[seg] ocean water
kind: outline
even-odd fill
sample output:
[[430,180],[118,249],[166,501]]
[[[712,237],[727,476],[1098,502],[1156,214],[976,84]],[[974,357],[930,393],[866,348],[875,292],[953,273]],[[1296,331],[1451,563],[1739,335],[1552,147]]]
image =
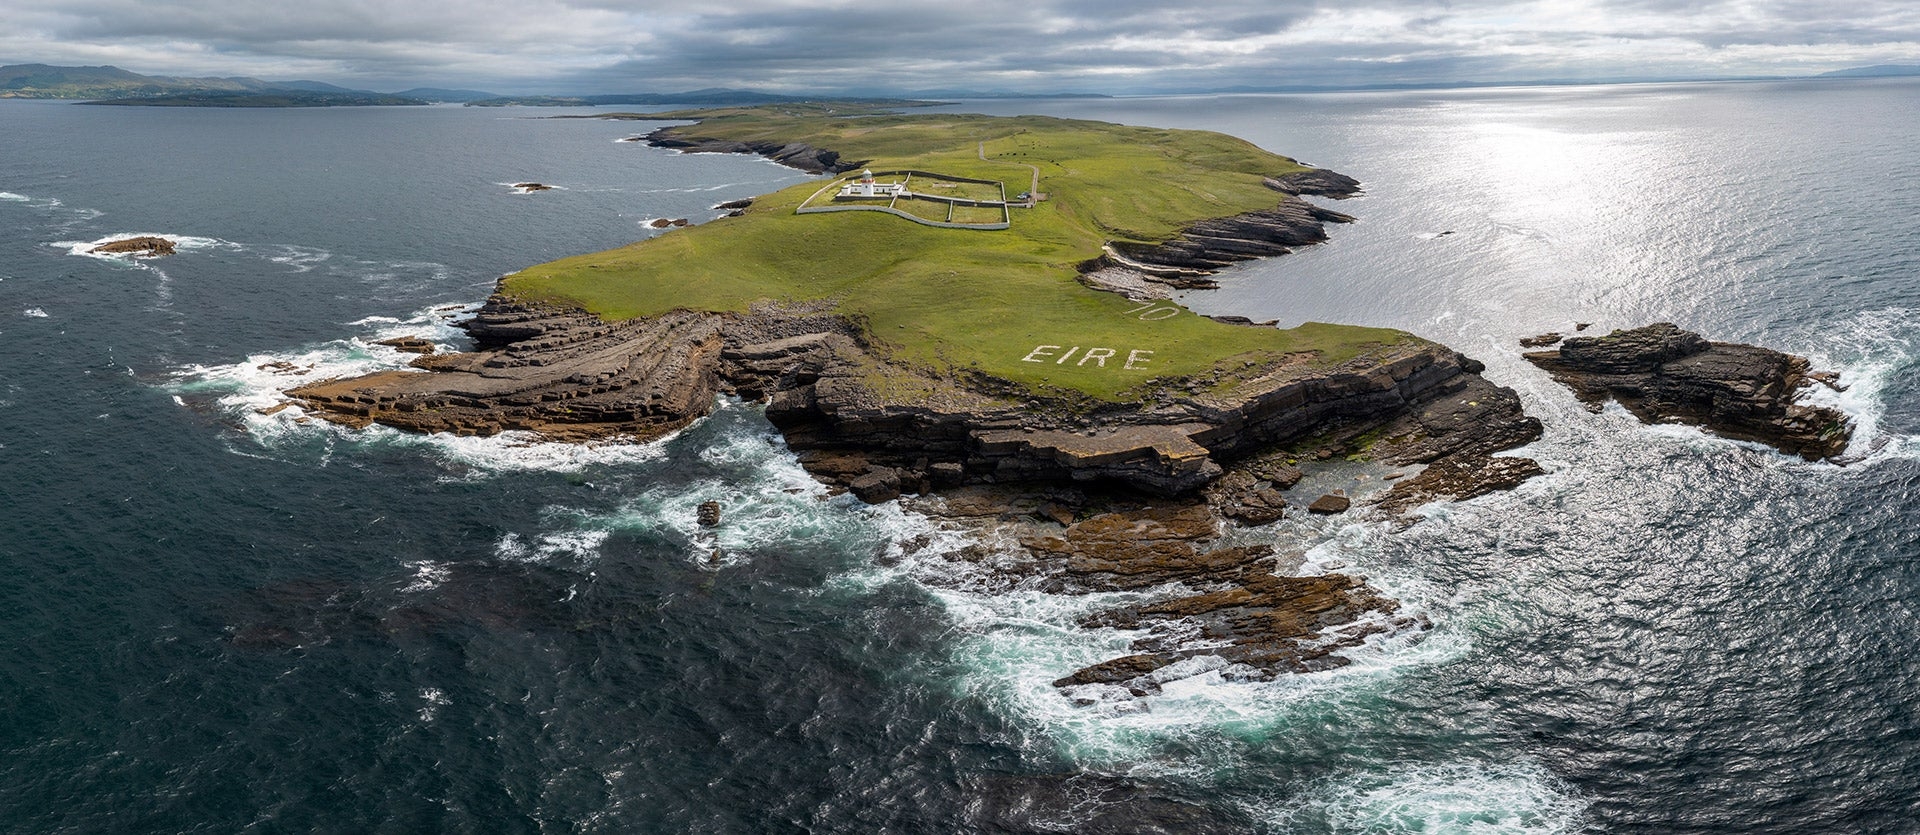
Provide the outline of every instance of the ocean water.
[[[957,108],[1221,130],[1366,182],[1330,245],[1236,269],[1182,301],[1203,312],[1402,327],[1470,352],[1547,424],[1528,453],[1552,471],[1510,493],[1425,509],[1416,525],[1294,518],[1248,535],[1304,554],[1309,566],[1361,572],[1436,624],[1424,638],[1372,641],[1342,670],[1257,684],[1195,675],[1148,699],[1076,708],[1047,682],[1128,642],[1128,634],[1074,629],[1077,614],[1118,601],[1004,590],[938,556],[973,543],[895,505],[867,507],[812,483],[754,407],[737,403],[657,444],[581,446],[346,430],[270,409],[293,382],[403,364],[375,339],[418,334],[458,349],[456,321],[504,272],[649,236],[652,217],[712,218],[711,205],[807,179],[750,157],[680,155],[620,140],[648,124],[534,118],[566,111],[442,107],[271,111],[111,108],[0,100],[0,630],[0,831],[17,832],[1907,832],[1920,820],[1920,466],[1919,243],[1910,204],[1920,189],[1920,82],[1891,80],[969,103]],[[1591,321],[1599,329],[1659,321],[1806,354],[1841,373],[1860,432],[1845,465],[1807,463],[1686,429],[1642,426],[1617,408],[1593,415],[1518,357],[1517,337]],[[84,245],[128,232],[178,237],[181,253],[151,262],[87,256]],[[692,509],[709,498],[727,503],[727,524],[701,530]],[[516,195],[524,179],[559,188]]]

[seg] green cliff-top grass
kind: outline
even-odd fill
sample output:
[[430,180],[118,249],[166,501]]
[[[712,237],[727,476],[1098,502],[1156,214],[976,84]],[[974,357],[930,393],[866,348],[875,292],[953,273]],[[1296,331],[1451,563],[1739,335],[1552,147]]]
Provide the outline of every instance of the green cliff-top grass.
[[1303,169],[1298,163],[1224,134],[1044,118],[965,115],[840,115],[818,106],[779,105],[653,115],[703,120],[689,135],[750,142],[805,143],[881,169],[911,169],[1003,181],[1010,196],[1029,189],[1034,165],[1049,199],[1030,209],[1013,208],[1011,230],[941,230],[873,211],[797,215],[793,210],[824,184],[814,181],[758,198],[746,214],[672,232],[618,249],[554,261],[507,277],[503,289],[513,297],[574,304],[616,321],[684,309],[744,312],[756,302],[827,300],[868,327],[875,345],[889,358],[943,374],[967,368],[1038,389],[1064,388],[1102,399],[1125,399],[1156,378],[1221,373],[1228,389],[1233,376],[1294,353],[1312,352],[1322,367],[1408,337],[1399,331],[1312,323],[1287,330],[1224,325],[1165,302],[1148,305],[1078,284],[1076,266],[1099,256],[1106,241],[1163,242],[1197,220],[1271,208],[1283,199],[1261,179]]

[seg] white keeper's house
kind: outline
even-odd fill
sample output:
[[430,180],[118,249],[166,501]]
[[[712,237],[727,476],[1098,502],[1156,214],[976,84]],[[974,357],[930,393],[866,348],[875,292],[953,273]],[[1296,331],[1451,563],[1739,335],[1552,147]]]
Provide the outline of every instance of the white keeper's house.
[[876,184],[873,172],[869,169],[863,171],[861,177],[856,181],[844,185],[836,195],[834,199],[849,199],[868,198],[891,199],[897,196],[903,196],[907,193],[904,184],[893,182]]

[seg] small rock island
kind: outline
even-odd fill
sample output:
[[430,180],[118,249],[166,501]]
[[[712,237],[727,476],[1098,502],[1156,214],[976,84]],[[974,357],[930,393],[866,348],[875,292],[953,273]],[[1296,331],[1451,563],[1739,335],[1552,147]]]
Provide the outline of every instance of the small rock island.
[[1597,412],[1609,399],[1615,401],[1646,423],[1691,423],[1723,437],[1758,442],[1809,460],[1833,458],[1845,450],[1853,435],[1849,419],[1837,409],[1800,402],[1803,392],[1815,384],[1837,387],[1837,376],[1813,371],[1807,359],[1758,346],[1710,341],[1671,323],[1658,323],[1598,337],[1576,337],[1558,341],[1557,350],[1526,353],[1524,357],[1572,389],[1579,399]]
[[175,242],[166,238],[155,236],[139,236],[111,241],[95,246],[88,251],[93,254],[123,254],[138,257],[156,257],[175,254],[176,250]]
[[[520,429],[556,439],[661,438],[710,412],[722,394],[760,402],[808,471],[871,502],[909,498],[918,511],[1017,540],[1024,557],[997,564],[1006,581],[1081,593],[1178,585],[1187,590],[1161,603],[1090,616],[1086,626],[1145,630],[1134,654],[1065,674],[1057,684],[1079,700],[1150,693],[1169,679],[1221,669],[1255,679],[1346,664],[1334,651],[1381,631],[1422,627],[1359,579],[1336,574],[1288,577],[1292,564],[1266,546],[1214,547],[1237,524],[1262,524],[1294,511],[1285,493],[1314,461],[1360,459],[1424,470],[1384,491],[1381,503],[1395,509],[1502,489],[1541,472],[1530,459],[1494,456],[1540,436],[1514,392],[1479,377],[1483,365],[1447,347],[1395,330],[1312,323],[1289,329],[1197,315],[1169,299],[1175,288],[1209,285],[1218,268],[1326,240],[1326,225],[1352,219],[1305,198],[1349,198],[1360,184],[1220,134],[1038,117],[912,115],[834,104],[788,104],[646,115],[695,123],[651,132],[648,143],[685,152],[751,152],[816,173],[895,172],[929,198],[891,211],[799,212],[824,187],[817,181],[728,206],[727,216],[612,251],[564,259],[507,276],[467,327],[477,351],[419,356],[414,369],[308,384],[287,392],[306,408],[338,423],[481,435]],[[931,223],[898,214],[991,210],[1006,223]],[[1317,509],[1346,510],[1345,495]]]

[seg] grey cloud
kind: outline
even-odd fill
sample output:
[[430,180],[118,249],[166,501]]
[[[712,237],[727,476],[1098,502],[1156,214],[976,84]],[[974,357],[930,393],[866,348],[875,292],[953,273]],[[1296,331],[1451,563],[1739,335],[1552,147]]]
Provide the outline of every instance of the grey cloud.
[[[1188,87],[1473,80],[1644,74],[1653,65],[1670,74],[1719,74],[1766,71],[1766,55],[1786,55],[1804,66],[1853,64],[1869,53],[1883,62],[1920,61],[1920,9],[1908,0],[1709,0],[1591,0],[1553,5],[1509,0],[1232,0],[1182,4],[1165,0],[987,0],[907,5],[894,0],[742,0],[708,5],[660,0],[442,0],[431,5],[374,0],[305,0],[297,5],[236,0],[0,0],[9,27],[0,33],[0,61],[117,62],[136,71],[175,74],[248,74],[277,78],[304,76],[389,89],[423,83],[491,86],[511,91],[614,92],[724,86],[816,91],[949,87],[1146,92]],[[1754,56],[1747,67],[1730,64],[1732,51]]]

